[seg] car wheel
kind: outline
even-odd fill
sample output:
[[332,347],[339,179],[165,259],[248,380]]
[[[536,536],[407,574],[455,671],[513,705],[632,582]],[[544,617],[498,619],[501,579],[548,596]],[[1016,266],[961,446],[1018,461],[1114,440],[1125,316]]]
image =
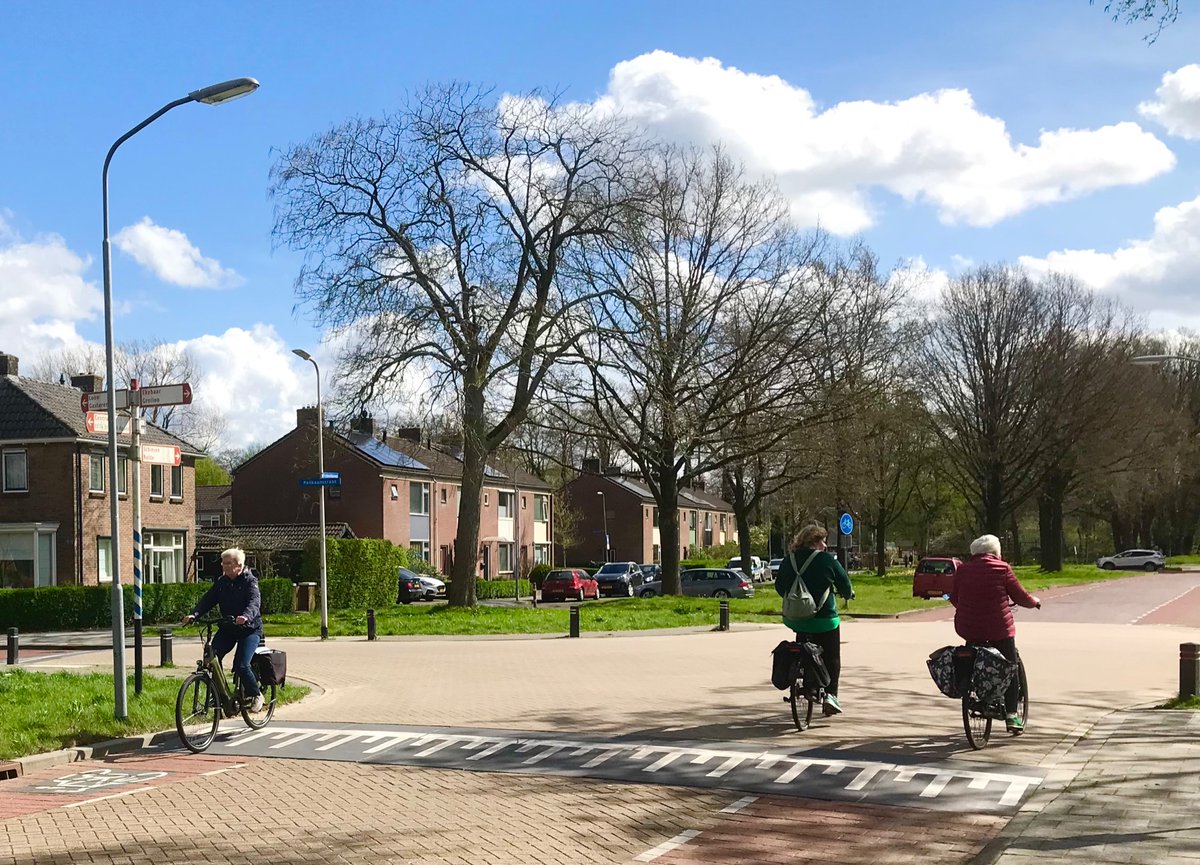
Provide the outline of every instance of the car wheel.
[[628,583],[626,587],[626,596],[633,598],[635,593],[632,583]]
[[584,588],[579,588],[577,596],[577,601],[582,602],[586,600]]
[[730,598],[730,593],[723,589],[718,589],[713,592],[713,597],[718,598]]
[[1143,569],[1149,572],[1153,572],[1157,570],[1157,565],[1153,562],[1146,562]]
[[592,599],[597,601],[600,600],[601,596],[598,586]]
[[412,603],[412,599],[410,598],[406,598],[401,601],[402,604],[407,605]]
[[651,598],[655,597],[657,593],[652,589],[647,589],[641,593],[640,597],[645,598]]
[[1110,561],[1108,562],[1104,562],[1101,566],[1102,569],[1107,570],[1115,570],[1116,568],[1115,564]]

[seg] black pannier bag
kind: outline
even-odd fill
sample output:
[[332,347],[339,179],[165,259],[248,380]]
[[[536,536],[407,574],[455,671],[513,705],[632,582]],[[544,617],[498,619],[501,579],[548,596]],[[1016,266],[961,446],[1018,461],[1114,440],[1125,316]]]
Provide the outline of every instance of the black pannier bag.
[[818,646],[808,642],[781,641],[772,652],[773,657],[771,682],[778,690],[787,690],[795,679],[794,664],[798,662],[803,664],[806,673],[812,673],[823,688],[827,687],[830,680],[829,675],[823,661],[823,650]]
[[273,685],[282,686],[286,684],[286,652],[265,647],[260,647],[256,652],[253,659],[254,670],[260,685],[265,686]]

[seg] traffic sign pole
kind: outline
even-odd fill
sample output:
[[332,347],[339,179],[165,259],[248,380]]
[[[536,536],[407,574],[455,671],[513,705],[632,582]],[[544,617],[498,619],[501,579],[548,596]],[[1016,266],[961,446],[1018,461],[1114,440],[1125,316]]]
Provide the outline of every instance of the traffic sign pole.
[[140,410],[136,407],[139,395],[139,383],[137,379],[130,379],[130,395],[132,408],[130,457],[128,461],[131,466],[132,474],[130,489],[132,500],[133,578],[134,673],[134,693],[140,695],[143,689],[143,589],[141,487],[141,459],[140,455],[141,423]]

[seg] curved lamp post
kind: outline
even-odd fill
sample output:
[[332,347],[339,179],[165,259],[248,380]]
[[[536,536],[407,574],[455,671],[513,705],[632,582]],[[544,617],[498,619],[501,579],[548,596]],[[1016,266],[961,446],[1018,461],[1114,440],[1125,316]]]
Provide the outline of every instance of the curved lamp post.
[[[328,640],[327,593],[326,517],[325,506],[326,491],[324,486],[318,486],[319,502],[320,593],[321,597],[321,640]],[[319,366],[314,358],[304,349],[293,349],[292,353],[299,357],[312,363],[316,373],[317,397],[317,430],[318,476],[324,478],[323,445],[324,422],[321,399]]]
[[601,497],[602,505],[603,526],[604,534],[604,561],[607,563],[610,559],[610,552],[609,535],[607,527],[607,513],[605,493],[602,491],[597,491],[596,494]]
[[117,486],[118,478],[116,431],[116,393],[114,377],[114,349],[109,225],[108,172],[113,156],[121,144],[172,109],[191,102],[198,102],[214,105],[221,104],[251,93],[260,86],[254,78],[238,78],[193,91],[186,96],[169,103],[117,139],[110,148],[103,164],[102,179],[103,240],[102,246],[107,410],[108,428],[108,495],[110,506],[110,567],[112,587],[112,620],[113,641],[115,717],[119,720],[127,719],[123,610],[123,599],[120,576],[120,540]]
[[1169,354],[1165,355],[1147,355],[1132,357],[1129,362],[1136,365],[1157,365],[1169,361],[1181,361],[1195,363],[1200,363],[1200,358],[1178,355]]

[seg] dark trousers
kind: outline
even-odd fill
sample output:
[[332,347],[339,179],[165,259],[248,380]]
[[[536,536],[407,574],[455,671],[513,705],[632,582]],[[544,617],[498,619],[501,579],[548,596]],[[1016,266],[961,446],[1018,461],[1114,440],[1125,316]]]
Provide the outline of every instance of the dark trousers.
[[838,688],[840,673],[840,626],[831,631],[820,633],[797,633],[797,640],[813,643],[821,647],[823,661],[830,678],[830,683],[827,689],[827,693],[836,696],[838,692]]
[[[999,651],[1005,658],[1014,663],[1018,663],[1019,657],[1015,643],[1015,638],[1004,638],[1006,639],[988,641],[980,644],[993,647]],[[1014,675],[1005,695],[1005,709],[1008,714],[1016,714],[1020,693],[1019,675]]]
[[223,660],[224,656],[237,644],[232,667],[234,672],[242,681],[247,695],[252,697],[259,695],[261,691],[256,677],[252,670],[250,662],[261,641],[261,635],[257,632],[237,634],[226,630],[219,630],[212,640],[212,650],[219,660]]

